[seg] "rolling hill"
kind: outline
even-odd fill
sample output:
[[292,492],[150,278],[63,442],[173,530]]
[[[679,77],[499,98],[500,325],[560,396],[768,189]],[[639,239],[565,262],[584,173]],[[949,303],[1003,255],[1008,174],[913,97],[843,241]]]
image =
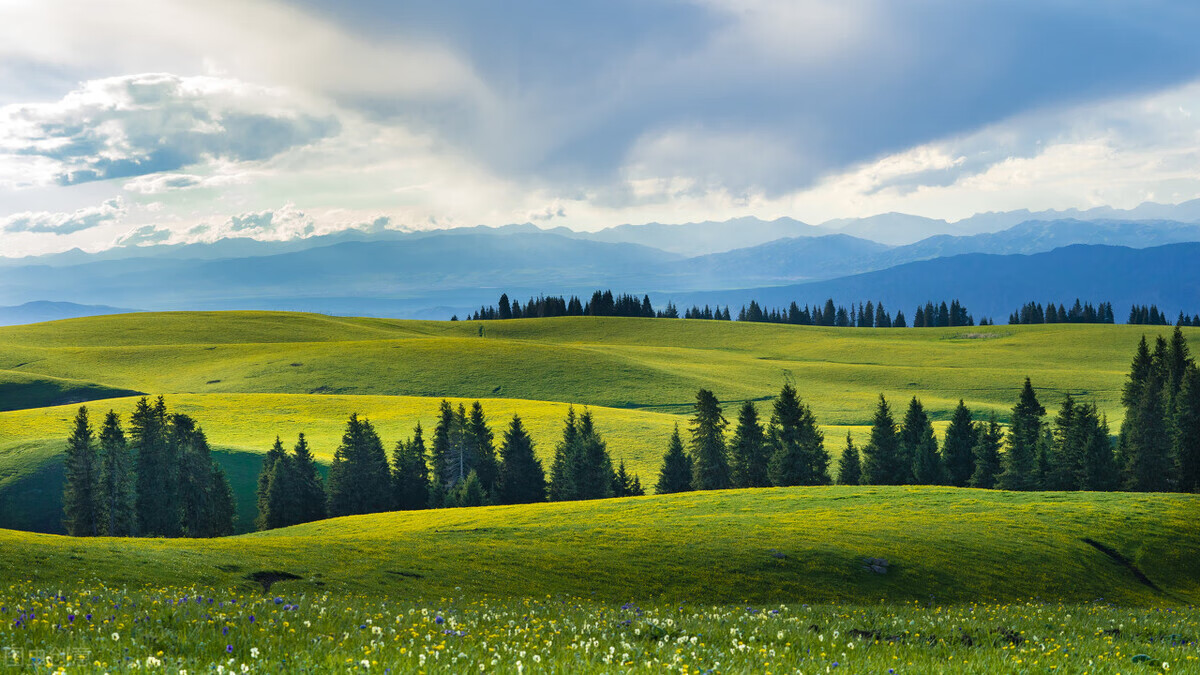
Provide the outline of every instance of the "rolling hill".
[[[940,488],[833,487],[723,491],[614,500],[391,513],[335,519],[270,532],[213,540],[92,540],[0,531],[0,568],[21,570],[20,577],[47,587],[74,586],[86,568],[85,583],[137,587],[190,585],[215,588],[251,587],[254,572],[283,572],[298,578],[277,583],[272,592],[289,596],[328,592],[404,598],[568,596],[620,602],[630,600],[699,603],[840,602],[870,604],[880,601],[949,603],[1029,600],[1164,606],[1200,601],[1200,539],[1193,520],[1200,503],[1195,495],[1018,493]],[[884,576],[863,570],[864,557],[884,558],[891,564]]]

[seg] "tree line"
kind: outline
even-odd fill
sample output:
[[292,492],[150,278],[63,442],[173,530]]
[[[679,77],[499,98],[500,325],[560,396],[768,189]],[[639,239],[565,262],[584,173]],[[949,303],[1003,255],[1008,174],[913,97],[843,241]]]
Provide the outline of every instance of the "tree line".
[[548,477],[519,415],[513,415],[498,444],[479,401],[469,408],[442,400],[433,432],[427,444],[423,427],[418,424],[409,438],[398,440],[389,459],[383,443],[370,420],[351,414],[329,470],[327,486],[323,487],[302,434],[292,455],[286,455],[279,439],[264,459],[258,483],[258,529],[269,529],[330,517],[402,510],[608,498],[645,494],[639,478],[628,473],[623,460],[615,465],[588,409],[579,414],[569,407]]
[[138,401],[131,416],[127,437],[116,412],[108,411],[98,436],[93,429],[86,406],[78,408],[68,440],[64,463],[63,513],[65,529],[72,536],[214,537],[232,534],[235,516],[234,495],[226,475],[212,457],[204,432],[189,415],[169,413],[161,395],[152,404],[145,396]]
[[[1061,304],[1056,306],[1053,302],[1047,303],[1044,308],[1039,302],[1029,302],[1011,314],[1008,321],[1010,325],[1067,323],[1110,324],[1115,322],[1112,305],[1108,302],[1100,302],[1096,307],[1089,303],[1083,303],[1077,298],[1070,310]],[[1138,323],[1131,320],[1130,323]]]
[[[940,485],[1012,490],[1167,491],[1200,492],[1200,373],[1178,326],[1169,341],[1159,336],[1152,351],[1144,337],[1138,347],[1122,399],[1126,414],[1115,447],[1107,419],[1095,406],[1065,395],[1055,417],[1050,420],[1027,377],[1005,431],[994,414],[979,421],[960,399],[940,447],[927,412],[917,397],[911,398],[902,420],[898,424],[885,397],[880,394],[867,442],[859,449],[849,434],[837,468],[836,482],[847,485]],[[732,437],[726,437],[727,421],[715,396],[708,390],[699,391],[690,427],[691,438],[686,448],[677,427],[669,441],[656,487],[659,493],[711,489],[830,484],[829,456],[815,418],[790,384],[785,386],[774,404],[770,421],[764,426],[752,401],[743,402]]]

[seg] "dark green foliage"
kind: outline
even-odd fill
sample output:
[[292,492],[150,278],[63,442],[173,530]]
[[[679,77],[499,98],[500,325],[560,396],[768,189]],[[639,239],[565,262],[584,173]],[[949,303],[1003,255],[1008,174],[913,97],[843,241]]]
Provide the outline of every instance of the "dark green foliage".
[[516,504],[541,502],[546,500],[547,487],[544,470],[534,451],[534,446],[519,417],[515,414],[504,434],[500,453],[501,457],[498,482],[497,503],[504,504]]
[[901,427],[899,443],[901,470],[909,466],[909,473],[903,476],[903,483],[930,484],[940,484],[944,481],[942,464],[931,423],[920,401],[914,396],[911,400]]
[[632,475],[627,472],[623,458],[619,463],[618,468],[614,474],[613,481],[613,497],[622,497],[643,496],[645,492],[637,475]]
[[1008,449],[1003,458],[1003,471],[998,479],[998,487],[1007,490],[1034,490],[1039,488],[1038,461],[1038,444],[1042,436],[1041,419],[1045,414],[1045,410],[1038,401],[1029,378],[1027,378],[1011,418]]
[[692,460],[685,452],[678,426],[676,425],[663,458],[663,462],[655,489],[657,494],[665,494],[692,491]]
[[975,462],[973,451],[978,435],[974,425],[971,412],[960,399],[946,432],[942,451],[946,481],[950,486],[967,487],[974,472]]
[[221,482],[226,482],[223,472],[212,459],[211,452],[203,431],[190,416],[178,414],[171,416],[169,439],[179,463],[178,482],[180,511],[179,516],[182,535],[190,537],[213,537],[232,533],[232,518],[227,528],[221,523],[214,522],[215,514],[234,513],[234,503],[216,504],[225,492],[232,493],[221,486]]
[[555,460],[553,464],[550,491],[552,500],[577,500],[607,498],[613,496],[613,467],[606,445],[595,429],[591,413],[587,410],[576,418],[573,409],[569,409],[562,439],[556,448]]
[[488,496],[482,485],[478,475],[475,471],[471,471],[465,479],[457,482],[447,496],[446,507],[473,507],[482,506],[488,503]]
[[752,401],[746,401],[740,409],[736,428],[729,447],[730,453],[730,467],[732,486],[737,488],[760,487],[767,487],[772,484],[768,471],[770,456],[770,450],[767,444],[764,430],[759,420],[757,411]]
[[1174,411],[1176,398],[1181,390],[1185,378],[1188,372],[1196,367],[1190,352],[1187,342],[1179,326],[1175,326],[1172,336],[1168,344],[1163,366],[1165,370],[1166,401],[1167,411]]
[[290,456],[283,455],[274,465],[270,475],[267,493],[267,510],[261,514],[265,526],[260,529],[272,529],[289,526],[298,522],[296,516],[299,505],[297,498],[297,477],[294,462]]
[[709,389],[699,389],[691,422],[691,454],[693,461],[693,476],[692,485],[695,490],[725,489],[731,487],[730,472],[724,435],[724,430],[728,423],[723,416],[721,408],[715,395]]
[[858,448],[854,445],[851,434],[848,431],[846,439],[846,446],[840,458],[839,463],[837,482],[842,485],[859,485],[861,481],[862,472]]
[[1177,489],[1186,492],[1200,492],[1200,370],[1192,366],[1184,375],[1180,392],[1176,399],[1176,406],[1173,443],[1173,456],[1178,482]]
[[165,400],[160,396],[152,407],[145,397],[136,403],[130,422],[130,442],[136,457],[136,500],[139,534],[143,536],[178,536],[180,532],[180,510],[178,490],[178,466],[174,450],[168,440],[168,427]]
[[297,510],[291,520],[293,524],[310,522],[325,518],[327,497],[315,460],[308,445],[304,434],[300,433],[291,458],[291,467],[294,471],[297,494]]
[[1108,423],[1106,417],[1100,415],[1094,403],[1076,407],[1074,420],[1078,435],[1084,444],[1083,469],[1081,477],[1077,475],[1075,485],[1078,489],[1093,491],[1106,491],[1118,489],[1119,475],[1115,461]]
[[1122,428],[1122,453],[1125,463],[1125,488],[1135,491],[1165,491],[1170,489],[1171,466],[1169,446],[1171,440],[1165,415],[1166,382],[1161,368],[1152,367],[1148,376],[1141,386],[1136,404],[1128,413]]
[[215,537],[232,535],[234,531],[236,512],[236,504],[234,492],[226,474],[222,468],[214,463],[210,478],[208,509],[206,516],[208,532],[205,536]]
[[422,428],[419,423],[414,429],[413,437],[407,441],[398,441],[394,453],[393,467],[394,503],[398,510],[415,510],[428,508],[430,499],[430,479]]
[[331,517],[382,512],[390,509],[393,496],[390,467],[380,439],[370,422],[351,414],[342,441],[336,451],[329,471],[328,492],[328,512]]
[[107,536],[132,536],[135,532],[136,519],[133,469],[133,461],[117,414],[110,410],[107,414],[99,438],[100,480],[99,493],[100,534]]
[[467,455],[470,460],[470,469],[476,471],[484,492],[489,495],[494,495],[499,473],[499,463],[496,456],[493,433],[488,425],[482,406],[478,400],[472,404],[465,431],[466,435]]
[[75,418],[72,430],[68,440],[64,465],[63,507],[64,523],[68,534],[72,536],[96,536],[101,533],[100,514],[100,465],[93,430],[90,423],[86,407],[80,407]]
[[998,476],[1002,470],[1000,449],[1003,439],[1003,430],[993,414],[987,423],[981,422],[978,426],[977,439],[973,452],[975,459],[975,469],[970,481],[970,487],[991,489],[996,487]]
[[881,393],[874,417],[868,443],[863,449],[863,484],[878,485],[889,485],[900,484],[901,480],[912,469],[902,466],[900,461],[899,438],[895,423],[886,400]]
[[277,464],[286,458],[286,454],[280,438],[277,436],[272,447],[264,456],[263,465],[258,477],[256,493],[256,499],[258,516],[256,520],[256,529],[261,530],[270,529],[281,525],[270,525],[269,489],[273,473]]
[[828,471],[829,456],[823,445],[823,434],[818,430],[815,418],[809,407],[801,402],[794,387],[786,383],[775,402],[772,416],[767,433],[771,456],[768,469],[772,483],[777,486],[808,485],[825,485],[831,483]]

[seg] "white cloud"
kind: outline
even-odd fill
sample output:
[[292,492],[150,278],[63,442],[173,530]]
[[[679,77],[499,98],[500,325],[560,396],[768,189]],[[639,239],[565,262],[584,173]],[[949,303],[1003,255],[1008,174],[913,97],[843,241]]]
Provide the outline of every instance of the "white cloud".
[[64,185],[104,179],[146,175],[183,168],[214,160],[237,162],[266,160],[287,150],[336,134],[340,127],[335,117],[311,115],[282,92],[229,79],[209,77],[182,77],[161,72],[90,80],[58,101],[50,103],[14,104],[0,108],[0,163],[24,164],[30,157],[57,163],[53,179]]
[[22,233],[45,234],[60,236],[87,230],[118,221],[126,212],[126,208],[121,199],[117,198],[106,201],[98,207],[88,207],[68,213],[40,212],[26,212],[14,214],[0,219],[0,232],[9,233]]

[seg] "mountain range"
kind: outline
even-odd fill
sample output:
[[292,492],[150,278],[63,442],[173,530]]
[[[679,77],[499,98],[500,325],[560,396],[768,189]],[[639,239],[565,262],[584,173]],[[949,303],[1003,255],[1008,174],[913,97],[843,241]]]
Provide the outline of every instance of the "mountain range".
[[[839,302],[882,301],[906,307],[918,302],[958,297],[979,315],[1006,315],[1017,305],[1032,299],[1069,303],[1078,295],[1096,301],[1158,302],[1165,311],[1198,313],[1190,243],[1200,241],[1200,200],[1173,206],[1145,205],[1129,211],[1096,210],[1008,222],[1032,213],[983,214],[953,224],[894,213],[855,221],[832,221],[816,226],[785,218],[765,222],[754,218],[676,225],[625,225],[589,233],[525,224],[422,232],[352,231],[286,242],[227,239],[211,243],[117,249],[94,254],[77,251],[0,262],[0,304],[0,323],[9,324],[119,311],[118,306],[148,310],[193,309],[281,309],[335,314],[444,319],[494,302],[502,291],[521,299],[542,293],[587,295],[597,287],[648,295],[657,302],[738,304],[751,298],[767,304],[835,297]],[[1005,225],[1002,229],[964,234],[938,234],[898,245],[906,230],[920,224],[936,231],[938,222],[963,233]],[[854,236],[892,227],[890,237]],[[1170,288],[1152,286],[1169,273],[1175,281]],[[1022,275],[1010,284],[1000,283],[1004,274]],[[1131,254],[1138,250],[1156,250],[1155,255]],[[736,234],[743,245],[729,248]],[[1166,214],[1175,219],[1141,217]],[[1097,269],[1108,275],[1102,284]]]

